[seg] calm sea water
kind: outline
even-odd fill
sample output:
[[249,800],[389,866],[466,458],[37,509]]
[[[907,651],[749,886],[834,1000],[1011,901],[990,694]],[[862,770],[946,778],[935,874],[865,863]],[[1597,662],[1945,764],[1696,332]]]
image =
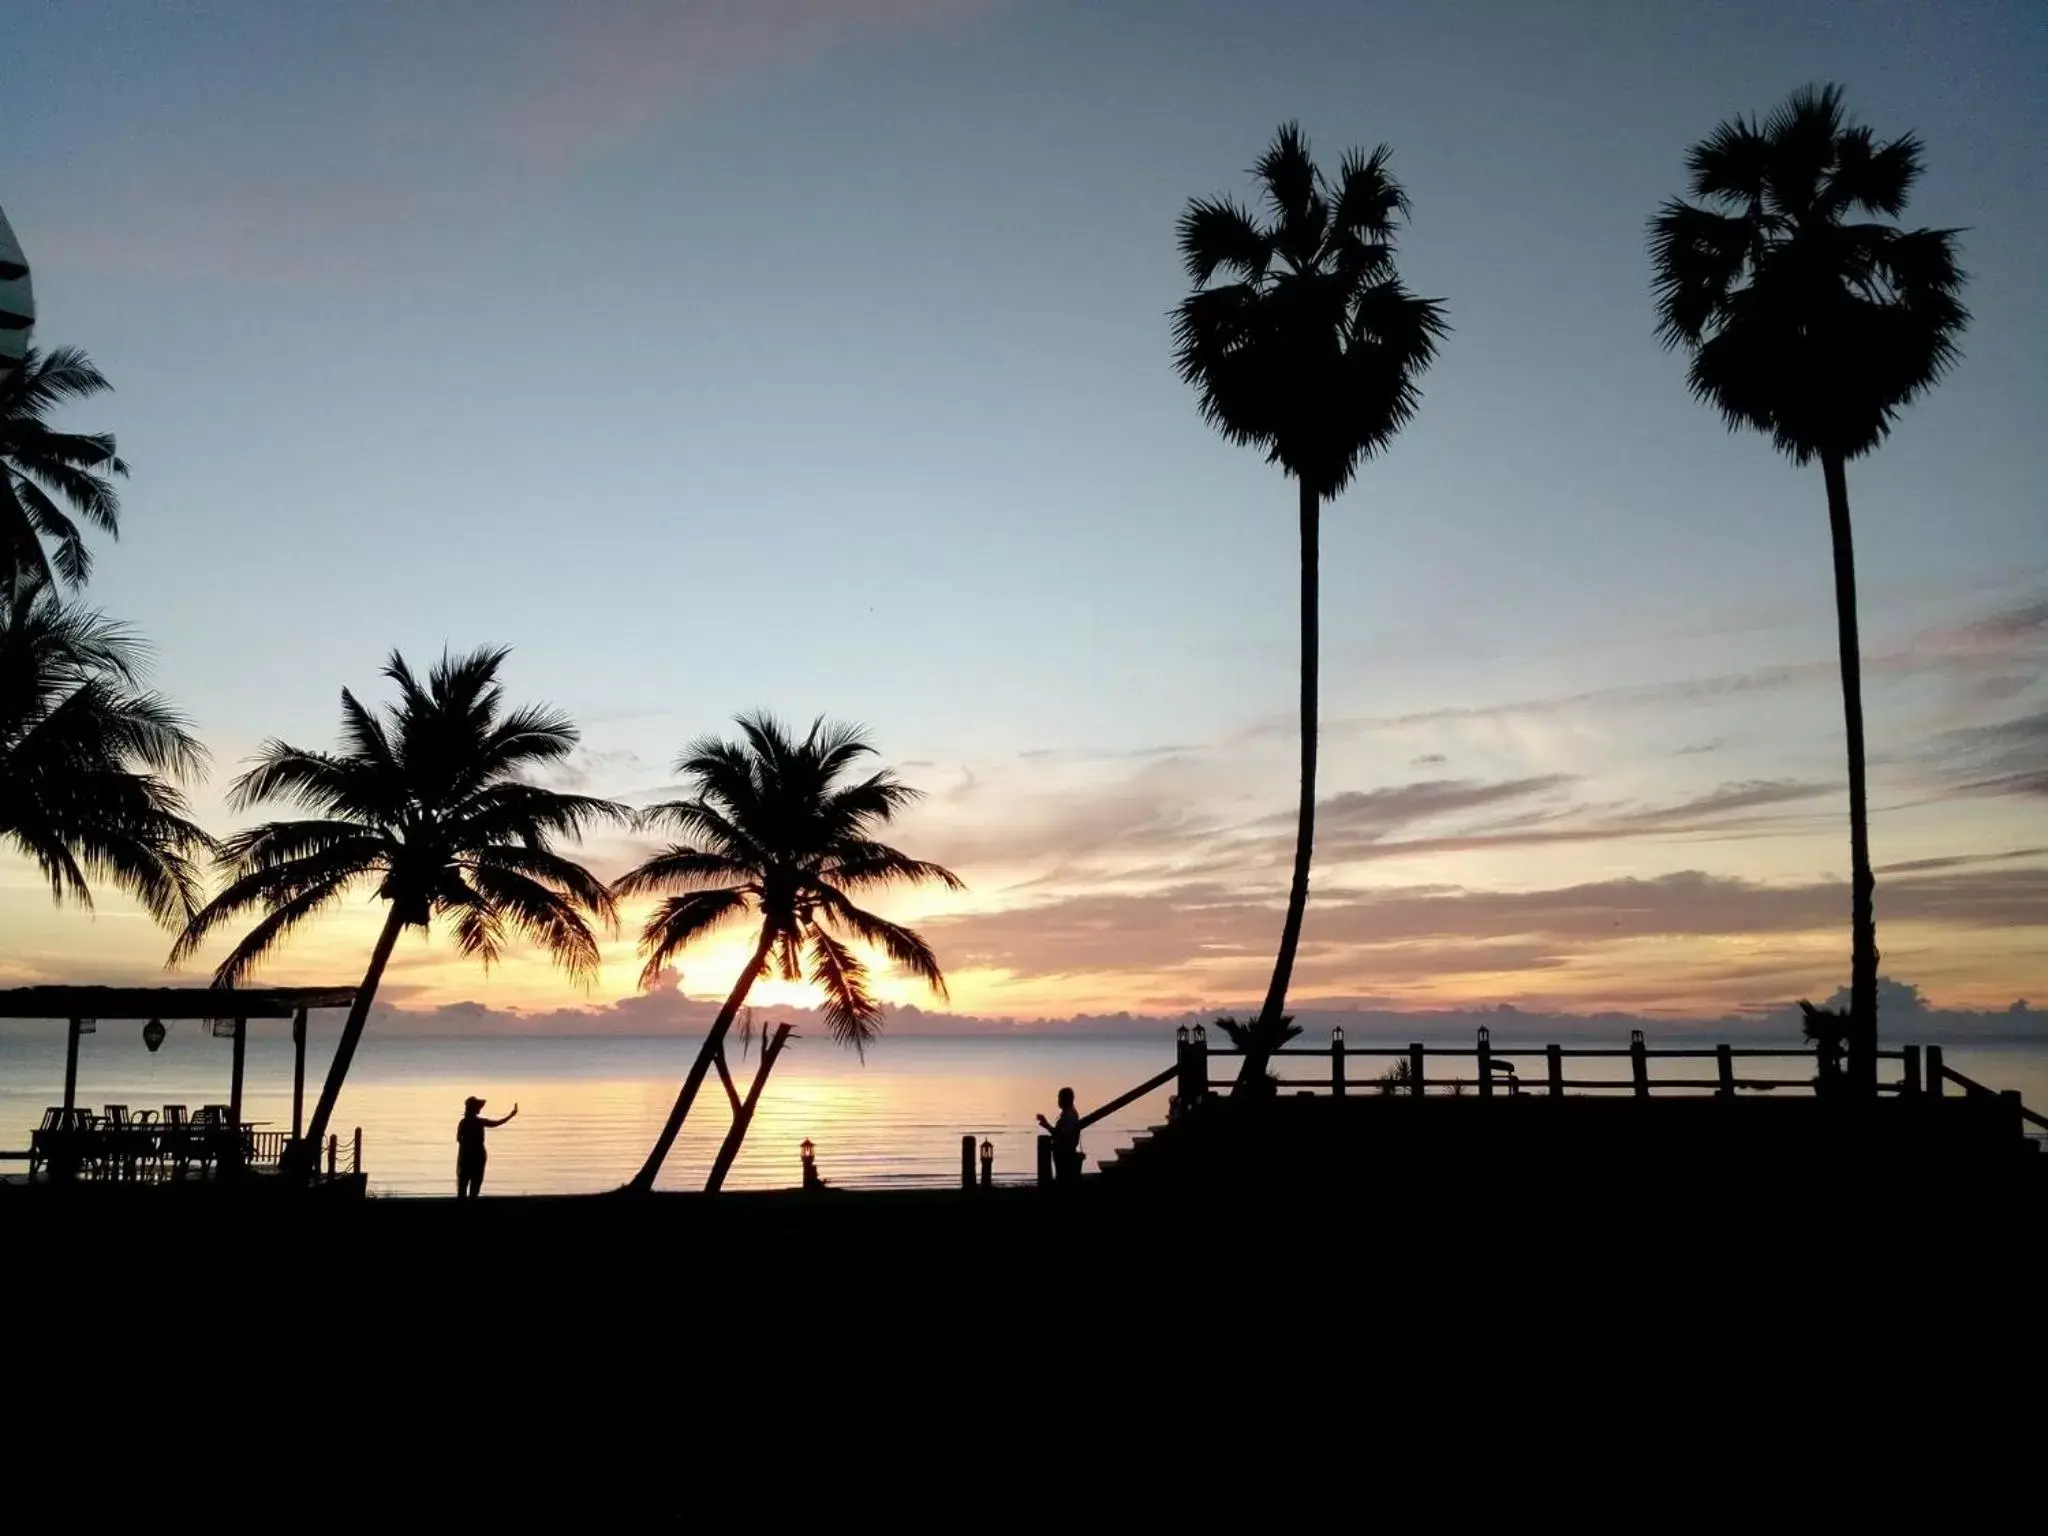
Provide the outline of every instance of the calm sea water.
[[[1172,1038],[1015,1036],[886,1039],[861,1060],[821,1039],[794,1039],[776,1067],[728,1186],[763,1188],[797,1183],[800,1141],[811,1138],[827,1181],[854,1188],[956,1182],[961,1136],[993,1141],[999,1179],[1028,1180],[1034,1170],[1035,1113],[1053,1114],[1058,1087],[1073,1085],[1084,1113],[1172,1064]],[[490,1117],[520,1106],[519,1118],[491,1134],[487,1193],[574,1193],[616,1188],[636,1171],[670,1106],[697,1043],[687,1038],[430,1039],[372,1030],[360,1048],[333,1124],[344,1136],[360,1125],[370,1189],[380,1194],[443,1194],[453,1190],[455,1125],[467,1094],[486,1096]],[[159,1054],[146,1052],[139,1024],[109,1022],[80,1042],[79,1101],[94,1106],[216,1103],[226,1101],[231,1047],[194,1024],[174,1024]],[[46,1033],[0,1036],[0,1147],[24,1148],[45,1106],[62,1101],[64,1027],[51,1024]],[[2048,1040],[1944,1041],[1948,1065],[1995,1088],[2019,1088],[2031,1108],[2048,1107]],[[284,1024],[252,1024],[245,1073],[244,1118],[289,1129],[292,1050]],[[698,1188],[728,1121],[723,1093],[712,1079],[666,1166],[661,1187]],[[1165,1089],[1090,1128],[1084,1139],[1092,1165],[1165,1116]],[[333,1043],[317,1031],[308,1052],[308,1115]],[[1572,1076],[1626,1078],[1626,1060],[1572,1062]],[[1657,1075],[1712,1077],[1711,1060],[1657,1067]],[[1360,1057],[1350,1064],[1354,1083],[1377,1069]],[[752,1057],[734,1064],[743,1091],[754,1067]],[[1797,1076],[1801,1063],[1771,1065],[1771,1075]],[[1523,1061],[1523,1074],[1541,1076],[1541,1054]],[[1650,1044],[1701,1044],[1693,1036]],[[1613,1045],[1613,1037],[1562,1042]]]

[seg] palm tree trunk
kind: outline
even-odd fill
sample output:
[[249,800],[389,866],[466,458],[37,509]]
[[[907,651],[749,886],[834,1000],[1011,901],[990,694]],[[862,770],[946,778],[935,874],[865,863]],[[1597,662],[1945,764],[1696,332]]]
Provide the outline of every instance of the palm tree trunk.
[[1300,485],[1300,779],[1297,836],[1288,905],[1274,972],[1256,1028],[1253,1045],[1246,1051],[1238,1082],[1239,1090],[1263,1081],[1270,1055],[1263,1042],[1277,1039],[1307,903],[1314,830],[1318,728],[1319,647],[1319,494],[1304,480]]
[[730,992],[687,1075],[662,1130],[641,1169],[627,1187],[638,1194],[650,1191],[738,1012],[764,964],[774,935],[768,922],[764,921],[756,949]]
[[764,1047],[757,1071],[743,1102],[735,1112],[734,1119],[707,1179],[705,1193],[718,1193],[741,1148],[769,1074],[780,1054],[793,1027],[786,1022],[777,1026],[774,1036]]
[[1860,650],[1852,532],[1844,463],[1839,453],[1824,453],[1823,458],[1831,530],[1848,767],[1852,872],[1852,965],[1849,1028],[1849,1087],[1854,1094],[1875,1094],[1877,1037],[1876,996],[1879,956],[1875,939],[1874,881],[1869,848],[1863,715],[1861,697]]
[[326,1136],[329,1122],[365,1026],[373,1000],[403,924],[398,905],[394,901],[373,952],[363,981],[357,992],[327,1072],[314,1113],[300,1148],[302,1156],[309,1156],[308,1169],[318,1165],[318,1150]]

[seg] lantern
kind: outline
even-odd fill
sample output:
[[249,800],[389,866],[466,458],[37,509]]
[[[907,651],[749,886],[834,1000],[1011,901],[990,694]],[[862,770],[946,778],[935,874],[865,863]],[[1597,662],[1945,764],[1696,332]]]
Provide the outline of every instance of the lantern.
[[814,1166],[815,1158],[815,1145],[809,1138],[805,1138],[800,1145],[800,1154],[802,1163],[807,1170]]
[[1341,1026],[1333,1026],[1331,1030],[1331,1039],[1333,1046],[1342,1046],[1344,1042],[1344,1033]]
[[1188,1025],[1183,1022],[1176,1031],[1176,1039],[1178,1044],[1184,1046],[1190,1042],[1190,1031]]
[[1192,1036],[1194,1044],[1206,1046],[1207,1037],[1205,1025],[1199,1022],[1194,1026]]
[[153,1053],[159,1050],[166,1036],[166,1029],[160,1018],[152,1017],[143,1028],[143,1040],[148,1050]]

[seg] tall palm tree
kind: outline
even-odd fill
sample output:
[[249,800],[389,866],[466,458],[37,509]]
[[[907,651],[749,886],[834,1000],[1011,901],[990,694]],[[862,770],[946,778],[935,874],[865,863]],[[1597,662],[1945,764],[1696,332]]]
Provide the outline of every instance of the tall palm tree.
[[[78,587],[88,579],[92,560],[79,527],[58,505],[61,499],[79,516],[110,535],[118,535],[119,502],[110,478],[128,474],[111,434],[79,434],[56,431],[44,418],[65,402],[88,400],[112,387],[81,349],[60,346],[46,355],[29,348],[20,370],[0,381],[0,579],[21,571]],[[54,560],[44,547],[45,538],[55,544]]]
[[141,688],[144,648],[129,632],[96,613],[65,603],[53,589],[31,578],[17,577],[0,595],[0,837],[33,860],[50,882],[54,899],[92,907],[88,872],[132,894],[160,923],[183,923],[194,913],[201,887],[193,861],[211,854],[215,845],[189,818],[177,781],[200,771],[204,750],[161,696]]
[[527,783],[519,775],[567,757],[580,738],[568,718],[538,705],[506,711],[498,675],[507,650],[489,647],[436,663],[423,683],[396,651],[382,669],[399,694],[379,715],[342,691],[342,750],[329,754],[270,741],[233,787],[230,803],[239,809],[282,800],[314,813],[311,818],[268,822],[234,834],[223,843],[224,889],[190,921],[171,952],[172,964],[191,956],[219,925],[247,911],[264,914],[217,967],[216,984],[238,984],[303,921],[371,880],[389,909],[329,1068],[304,1144],[317,1149],[323,1138],[391,953],[404,927],[427,929],[434,915],[452,921],[457,948],[488,966],[501,956],[509,931],[542,947],[572,976],[588,981],[600,970],[600,956],[587,916],[615,925],[615,910],[605,884],[552,846],[594,824],[625,819],[624,807]]
[[1800,89],[1763,123],[1738,117],[1723,123],[1687,155],[1693,202],[1671,199],[1649,222],[1660,340],[1690,352],[1689,384],[1695,396],[1718,409],[1730,427],[1762,430],[1798,466],[1820,459],[1828,503],[1848,762],[1852,873],[1851,1080],[1874,1092],[1878,956],[1868,835],[1855,570],[1845,464],[1882,443],[1902,407],[1931,388],[1958,357],[1956,342],[1967,323],[1955,231],[1896,227],[1921,168],[1921,143],[1911,134],[1884,143],[1847,120],[1838,86]]
[[1360,462],[1386,449],[1420,404],[1419,380],[1448,329],[1441,302],[1418,298],[1403,286],[1394,262],[1397,229],[1408,212],[1407,196],[1388,170],[1389,149],[1347,152],[1333,185],[1317,168],[1298,125],[1284,124],[1255,168],[1266,220],[1228,198],[1192,200],[1178,222],[1179,247],[1194,290],[1175,311],[1175,361],[1181,377],[1196,389],[1203,415],[1228,441],[1261,449],[1298,484],[1300,536],[1300,776],[1297,836],[1287,910],[1270,988],[1249,1033],[1240,1084],[1262,1082],[1269,1052],[1276,1048],[1306,905],[1313,843],[1317,749],[1319,527],[1322,504],[1345,490]]
[[758,712],[737,719],[743,741],[703,738],[686,749],[676,767],[696,791],[690,798],[652,806],[642,816],[647,825],[669,829],[682,837],[613,884],[615,897],[670,892],[644,926],[645,986],[688,944],[731,921],[753,915],[761,923],[753,950],[701,1046],[656,1142],[630,1188],[650,1190],[755,980],[773,963],[788,981],[808,977],[823,993],[822,1017],[834,1038],[862,1052],[880,1028],[881,1008],[868,989],[868,968],[841,936],[871,945],[945,996],[945,979],[930,946],[916,932],[861,909],[852,899],[861,892],[931,882],[956,890],[963,885],[950,871],[879,842],[875,834],[920,795],[885,769],[853,779],[852,769],[875,750],[857,727],[817,720],[800,740],[773,717]]

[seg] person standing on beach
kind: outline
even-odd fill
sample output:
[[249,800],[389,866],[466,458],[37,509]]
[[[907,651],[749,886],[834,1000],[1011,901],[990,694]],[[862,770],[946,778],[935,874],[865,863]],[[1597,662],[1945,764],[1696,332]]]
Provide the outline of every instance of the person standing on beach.
[[1084,1156],[1080,1144],[1080,1120],[1075,1107],[1075,1093],[1071,1087],[1061,1087],[1058,1096],[1059,1112],[1057,1123],[1049,1123],[1042,1114],[1037,1117],[1038,1124],[1052,1135],[1056,1183],[1068,1186],[1078,1180]]
[[473,1096],[466,1099],[464,1114],[457,1127],[458,1159],[458,1199],[479,1197],[487,1161],[485,1130],[505,1125],[518,1114],[517,1102],[506,1116],[493,1120],[483,1119],[480,1113],[487,1101]]

